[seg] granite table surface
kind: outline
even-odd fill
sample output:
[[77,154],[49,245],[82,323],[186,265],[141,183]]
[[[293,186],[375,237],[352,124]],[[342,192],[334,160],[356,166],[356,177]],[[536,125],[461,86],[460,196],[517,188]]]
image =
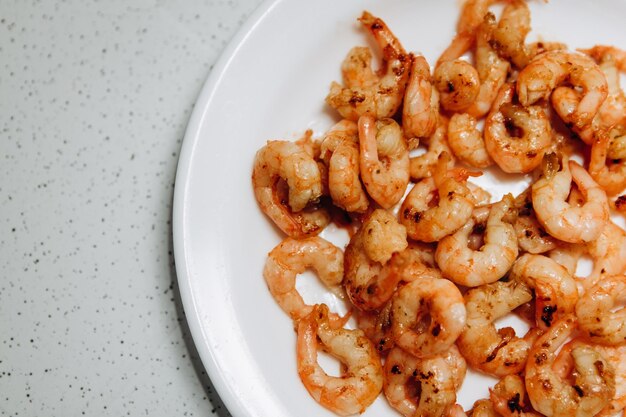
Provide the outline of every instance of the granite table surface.
[[0,416],[39,416],[122,415],[179,416],[228,415],[199,361],[185,318],[177,286],[172,247],[172,202],[176,168],[184,131],[197,96],[220,53],[261,0],[0,0]]

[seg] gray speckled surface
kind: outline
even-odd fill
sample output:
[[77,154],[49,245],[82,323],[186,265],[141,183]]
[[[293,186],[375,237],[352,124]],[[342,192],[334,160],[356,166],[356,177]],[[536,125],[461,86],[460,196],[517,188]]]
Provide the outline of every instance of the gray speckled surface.
[[0,0],[0,231],[0,416],[84,415],[227,415],[204,373],[189,335],[176,287],[171,240],[171,211],[175,170],[186,123],[200,89],[219,53],[260,0],[207,1],[197,0],[124,0],[98,1],[68,0],[46,1]]

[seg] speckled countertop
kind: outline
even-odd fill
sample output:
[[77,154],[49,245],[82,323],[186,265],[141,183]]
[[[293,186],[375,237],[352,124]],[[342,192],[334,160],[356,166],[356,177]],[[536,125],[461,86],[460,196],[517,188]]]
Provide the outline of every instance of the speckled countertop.
[[190,337],[178,293],[172,255],[171,216],[175,170],[186,124],[201,87],[224,46],[261,0],[49,0],[0,0],[0,416],[144,415],[157,416],[228,415],[205,374]]

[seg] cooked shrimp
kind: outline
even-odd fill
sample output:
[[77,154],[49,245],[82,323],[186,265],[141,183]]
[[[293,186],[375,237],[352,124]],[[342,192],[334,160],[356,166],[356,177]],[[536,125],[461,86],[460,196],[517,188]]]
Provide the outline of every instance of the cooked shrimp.
[[502,278],[511,267],[518,254],[518,243],[513,226],[503,220],[514,204],[513,198],[510,194],[491,207],[488,218],[484,227],[484,245],[475,251],[467,245],[471,234],[476,231],[477,226],[481,228],[482,224],[471,219],[463,226],[453,234],[445,237],[439,242],[435,256],[444,276],[457,284],[472,287],[494,282]]
[[589,288],[593,286],[605,275],[618,275],[626,272],[626,232],[610,220],[608,220],[598,238],[592,241],[587,244],[587,249],[594,262],[594,267],[591,275],[579,281],[584,288]]
[[[458,288],[450,281],[443,279],[424,277],[407,284],[397,291],[392,300],[392,333],[396,345],[416,356],[423,357],[443,352],[451,347],[465,326],[466,312],[462,296]],[[430,315],[430,323],[424,323],[425,315]]]
[[518,68],[524,68],[527,64],[529,60],[529,53],[526,47],[525,42],[526,37],[530,30],[530,11],[525,1],[519,0],[512,0],[504,8],[497,26],[493,31],[491,44],[498,52],[503,57],[509,59]]
[[368,216],[359,230],[351,239],[346,249],[344,258],[345,272],[343,284],[353,305],[362,310],[371,310],[379,308],[390,299],[403,276],[397,274],[383,273],[383,264],[387,262],[394,253],[403,251],[407,246],[406,229],[400,225],[392,214],[379,208]]
[[393,116],[401,105],[408,79],[411,59],[395,36],[382,20],[365,11],[359,19],[363,26],[371,32],[382,53],[382,63],[379,71],[375,73],[371,67],[372,55],[368,47],[356,47],[351,50],[342,65],[342,72],[346,88],[335,82],[331,84],[330,92],[325,101],[345,118],[356,121],[361,116],[367,113],[371,114],[377,118],[384,118]]
[[[310,395],[323,406],[337,414],[344,416],[361,413],[377,398],[382,389],[383,379],[381,362],[373,345],[361,330],[334,329],[330,326],[327,305],[316,305],[310,315],[300,321],[298,326],[297,349],[297,365],[300,378]],[[327,375],[317,362],[318,340],[324,345],[327,352],[341,361],[347,368],[339,378]]]
[[585,252],[585,245],[573,244],[565,242],[559,242],[556,247],[548,252],[548,256],[566,269],[571,276],[575,275],[577,268],[578,262]]
[[402,124],[406,137],[409,138],[409,146],[411,149],[416,148],[418,143],[414,138],[428,137],[432,135],[437,127],[439,114],[439,97],[436,89],[433,88],[431,81],[430,66],[423,56],[414,57],[409,78],[404,97],[404,103],[402,113]]
[[579,49],[579,51],[589,55],[599,62],[603,61],[607,56],[611,56],[615,60],[617,64],[619,69],[626,72],[626,51],[612,46],[601,45],[597,45],[589,49]]
[[488,153],[503,171],[509,173],[528,173],[541,164],[542,159],[552,140],[550,121],[541,107],[537,106],[524,107],[516,104],[512,104],[514,96],[514,88],[512,84],[505,84],[501,89],[496,100],[499,105],[494,107],[488,116],[485,123],[484,141]]
[[464,295],[467,312],[466,326],[456,343],[461,352],[471,366],[483,372],[497,376],[502,376],[521,372],[524,368],[530,347],[541,332],[537,328],[533,328],[522,338],[515,336],[515,330],[509,327],[497,330],[493,322],[504,316],[519,306],[530,301],[533,297],[530,288],[520,281],[510,281],[508,282],[496,282],[471,289]]
[[534,58],[519,74],[517,84],[517,91],[520,102],[523,106],[529,106],[541,99],[547,99],[554,89],[566,81],[576,87],[580,87],[583,91],[583,96],[573,112],[565,117],[565,122],[581,129],[590,123],[606,98],[608,93],[606,78],[596,63],[589,56],[558,50],[544,53]]
[[[305,149],[295,143],[284,141],[268,141],[266,145],[256,153],[252,178],[255,196],[263,212],[284,232],[291,237],[300,238],[318,234],[331,220],[325,210],[304,210],[308,205],[315,204],[322,193],[322,186],[321,177],[318,165]],[[285,193],[282,189],[286,183],[288,187],[288,203],[284,202],[286,196],[280,195]],[[283,187],[281,188],[281,178]]]
[[526,386],[531,403],[534,409],[549,417],[580,417],[593,416],[605,407],[614,396],[615,389],[614,385],[615,379],[614,370],[604,358],[595,350],[587,346],[578,346],[572,349],[571,353],[573,358],[575,371],[573,377],[575,383],[571,383],[552,368],[559,348],[575,330],[576,324],[574,316],[565,316],[535,342],[530,353],[526,368]]
[[[313,306],[306,304],[296,289],[296,276],[310,267],[316,271],[320,279],[329,289],[333,293],[342,298],[344,293],[341,288],[344,268],[344,257],[342,251],[331,243],[319,237],[311,237],[304,239],[297,240],[290,238],[286,238],[270,252],[266,261],[263,274],[270,292],[281,308],[295,321],[302,319],[313,311]],[[344,320],[332,312],[331,317],[333,324],[342,325]]]
[[451,43],[438,59],[437,66],[444,62],[453,60],[458,58],[470,49],[474,43],[476,38],[476,33],[483,21],[490,5],[496,2],[496,0],[466,0],[463,4],[459,20],[457,24],[457,34]]
[[626,343],[619,346],[608,346],[594,345],[594,349],[600,353],[615,370],[615,394],[610,403],[595,417],[613,417],[626,408]]
[[479,92],[480,86],[480,79],[477,71],[472,65],[462,60],[446,61],[440,65],[435,69],[434,76],[434,84],[439,93],[440,102],[442,107],[446,110],[451,111],[462,111],[468,108],[475,100]]
[[610,159],[626,159],[626,126],[620,126],[618,125],[609,130],[609,134],[610,138],[608,151],[606,156]]
[[494,409],[498,414],[504,417],[539,417],[541,416],[533,411],[523,411],[528,408],[526,405],[526,390],[524,380],[518,375],[507,375],[498,382],[490,392],[490,399]]
[[557,241],[545,231],[537,219],[534,212],[531,196],[531,189],[530,187],[519,195],[516,199],[517,216],[513,225],[517,236],[519,247],[522,251],[528,252],[532,254],[539,254],[547,252],[553,249],[557,246]]
[[[557,172],[557,163],[554,156],[548,156],[544,165],[544,176],[534,183],[532,187],[532,196],[533,204],[537,218],[548,233],[561,240],[572,243],[590,242],[599,236],[609,216],[609,208],[606,193],[578,163],[571,161],[565,156],[562,161],[562,169]],[[566,201],[570,192],[572,180],[587,201],[581,206],[572,206]]]
[[453,233],[466,223],[471,216],[475,204],[471,192],[465,184],[467,178],[471,173],[465,170],[447,170],[449,156],[446,152],[441,154],[433,177],[425,178],[414,186],[406,197],[400,208],[399,214],[400,222],[406,226],[408,236],[413,239],[425,242],[435,242],[447,235]]
[[456,157],[464,163],[472,167],[479,168],[485,168],[491,166],[494,162],[489,155],[486,149],[482,133],[477,127],[477,122],[475,118],[469,114],[456,113],[451,118],[448,127],[448,143],[455,157]]
[[347,119],[343,119],[326,132],[325,136],[320,146],[320,156],[328,167],[328,185],[330,195],[335,205],[349,212],[356,212],[361,213],[366,211],[369,205],[369,201],[360,181],[359,170],[358,128],[356,123]]
[[485,17],[485,21],[481,25],[478,31],[476,39],[476,50],[475,54],[476,66],[480,81],[480,87],[479,92],[475,100],[466,110],[468,114],[476,118],[480,118],[488,113],[501,87],[505,82],[510,65],[507,61],[499,57],[498,53],[493,49],[490,43],[490,38],[495,25],[495,16],[489,12]]
[[389,208],[396,204],[403,196],[409,181],[409,156],[407,146],[400,126],[391,119],[377,120],[368,114],[360,118],[358,123],[360,146],[360,166],[361,178],[370,197],[384,208]]
[[449,416],[450,417],[499,417],[501,416],[494,409],[490,401],[486,399],[482,399],[475,402],[472,408],[466,415],[459,412],[455,415]]
[[540,255],[525,254],[518,258],[511,269],[509,278],[523,282],[535,291],[536,323],[539,328],[546,329],[552,326],[554,320],[573,312],[578,298],[578,289],[575,281],[565,268],[546,256]]
[[[424,359],[420,359],[396,347],[389,354],[384,366],[385,381],[383,387],[384,393],[391,406],[401,413],[404,417],[440,417],[456,402],[456,388],[453,365],[449,363],[440,355],[435,356]],[[457,351],[456,356],[464,363],[463,359]],[[416,394],[415,386],[421,387]]]
[[[429,149],[423,154],[410,158],[409,170],[411,179],[416,180],[432,176],[439,157],[444,152],[453,155],[447,139],[448,131],[448,119],[440,115],[437,128],[432,136],[427,140],[422,140],[423,143],[427,143]],[[451,157],[447,167],[451,169],[454,165],[454,161]]]
[[385,354],[394,347],[394,342],[391,329],[391,311],[392,303],[388,302],[381,307],[379,311],[375,310],[367,311],[356,309],[353,315],[356,319],[359,329],[363,330],[365,334],[373,343],[380,355]]
[[566,44],[559,42],[555,42],[537,41],[526,45],[526,49],[528,54],[528,59],[533,59],[537,56],[546,52],[560,50],[567,50],[568,48]]
[[592,145],[589,163],[589,174],[606,193],[610,195],[616,194],[622,191],[626,188],[626,161],[618,160],[608,160],[608,152],[610,144],[610,138],[609,133],[605,130],[595,130],[595,139]]
[[480,205],[484,206],[489,204],[493,196],[488,191],[481,187],[473,183],[467,182],[466,185],[470,190],[475,201],[476,205]]
[[599,282],[584,293],[576,304],[576,314],[580,328],[589,340],[596,343],[611,345],[618,345],[626,342],[626,310],[623,306],[626,302],[626,276],[622,275],[604,276]]

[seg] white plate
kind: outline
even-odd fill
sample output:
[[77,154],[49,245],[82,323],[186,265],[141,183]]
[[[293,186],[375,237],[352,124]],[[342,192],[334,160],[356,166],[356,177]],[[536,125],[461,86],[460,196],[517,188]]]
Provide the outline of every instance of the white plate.
[[[431,64],[452,39],[460,1],[374,0],[278,0],[266,2],[258,9],[233,40],[212,72],[197,102],[186,133],[177,173],[173,220],[176,265],[183,303],[196,346],[213,383],[230,411],[236,417],[261,416],[269,417],[328,416],[333,415],[313,401],[300,382],[296,371],[295,336],[290,319],[282,312],[269,294],[262,276],[262,268],[267,254],[283,237],[260,211],[254,198],[250,179],[254,154],[268,139],[295,139],[309,127],[319,136],[339,118],[323,104],[330,82],[340,79],[340,63],[351,47],[371,42],[356,20],[364,8],[383,18],[401,40],[407,50],[422,52]],[[626,34],[623,28],[626,6],[624,1],[551,0],[548,4],[538,1],[529,3],[532,10],[532,39],[567,41],[569,47],[589,47],[600,42],[626,47]],[[486,397],[489,379],[470,376],[462,388],[458,401],[468,409],[475,399]],[[397,416],[381,396],[366,412],[366,416]],[[512,187],[498,187],[490,175],[480,180],[498,196]],[[320,300],[314,281],[304,280],[308,299]],[[346,238],[329,231],[324,236],[340,241]]]

